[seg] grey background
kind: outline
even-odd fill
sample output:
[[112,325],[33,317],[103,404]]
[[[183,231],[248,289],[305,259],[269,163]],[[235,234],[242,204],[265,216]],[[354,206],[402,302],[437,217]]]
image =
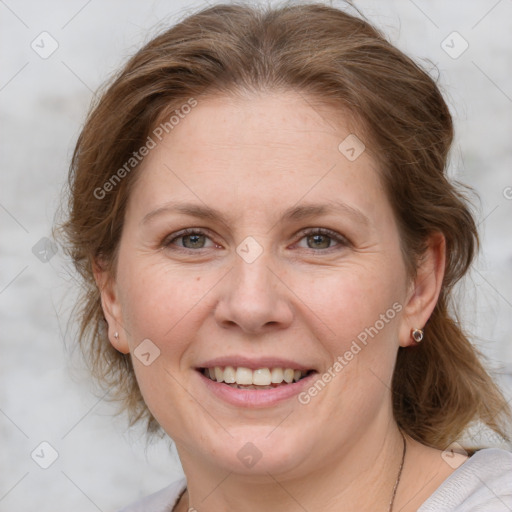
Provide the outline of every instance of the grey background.
[[[73,345],[74,327],[67,322],[76,289],[73,274],[60,251],[45,263],[33,254],[33,247],[49,236],[73,146],[95,90],[137,48],[160,30],[206,2],[112,0],[34,1],[0,0],[0,178],[0,440],[0,511],[114,511],[138,497],[163,487],[180,475],[178,458],[165,440],[146,448],[142,428],[128,430],[125,418],[112,416],[114,408],[96,393],[76,356],[68,347]],[[512,362],[512,246],[511,227],[512,185],[510,136],[512,125],[512,4],[511,0],[407,1],[360,1],[355,4],[400,48],[418,60],[429,59],[440,70],[440,84],[454,116],[457,133],[450,164],[451,175],[474,187],[479,194],[478,215],[483,244],[481,255],[473,272],[460,291],[465,324],[510,397]],[[36,448],[46,440],[59,455],[49,469],[42,469],[30,456],[42,463],[51,461],[49,448]],[[51,49],[52,39],[40,35],[44,30],[59,44],[55,52],[44,60],[31,46],[32,41],[40,53]],[[470,46],[455,59],[465,43],[453,34],[456,30]]]

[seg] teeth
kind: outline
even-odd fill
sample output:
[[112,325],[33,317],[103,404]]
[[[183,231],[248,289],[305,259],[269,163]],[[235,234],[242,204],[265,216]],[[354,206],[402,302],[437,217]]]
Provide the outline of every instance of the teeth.
[[[242,367],[238,367],[236,370],[236,374],[235,379],[237,384],[250,385],[254,384],[253,383],[253,375],[252,377],[253,372],[250,369]],[[217,366],[216,369],[218,368]]]
[[293,382],[294,372],[294,370],[292,369],[285,369],[284,372],[284,381],[288,383],[289,383]]
[[258,369],[252,372],[252,384],[260,386],[269,386],[271,383],[271,371],[267,368],[261,368],[263,369]]
[[223,374],[224,379],[223,379],[225,383],[235,383],[236,381],[236,373],[234,368],[230,366],[227,366],[224,370],[224,376]]
[[252,390],[259,389],[257,390],[268,389],[274,389],[274,387],[272,386],[267,386],[247,385],[239,385],[235,383],[233,384],[227,384],[231,387],[233,387],[239,389],[248,389]]
[[273,389],[272,384],[277,384],[297,382],[308,373],[307,372],[290,368],[261,368],[254,370],[244,367],[236,367],[228,366],[224,368],[218,366],[213,368],[208,368],[204,370],[204,374],[212,380],[229,384],[235,387],[243,386],[244,389]]
[[273,383],[280,384],[284,379],[283,373],[283,369],[281,368],[273,368],[271,371],[271,382]]

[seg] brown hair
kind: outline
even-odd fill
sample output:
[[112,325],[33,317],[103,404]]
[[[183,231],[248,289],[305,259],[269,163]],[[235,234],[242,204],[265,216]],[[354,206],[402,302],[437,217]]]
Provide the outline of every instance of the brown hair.
[[406,433],[425,444],[443,449],[460,436],[470,422],[479,420],[506,438],[503,425],[509,411],[502,395],[479,361],[479,356],[456,320],[451,301],[453,286],[467,272],[479,243],[475,223],[463,196],[446,177],[447,158],[453,136],[452,116],[434,80],[365,20],[321,3],[262,9],[243,5],[218,5],[192,15],[149,42],[131,58],[93,106],[76,145],[69,174],[69,216],[62,228],[68,252],[86,285],[77,313],[80,319],[80,343],[95,375],[131,414],[132,422],[146,417],[149,432],[159,427],[144,403],[135,378],[130,356],[119,353],[109,343],[98,289],[93,278],[93,263],[101,259],[115,276],[116,252],[122,230],[125,206],[136,176],[136,166],[98,199],[98,192],[147,140],[155,126],[182,103],[214,93],[292,89],[348,111],[361,124],[364,141],[379,164],[387,193],[398,222],[404,259],[412,277],[429,235],[440,231],[446,238],[447,258],[442,292],[426,327],[426,339],[415,350],[400,348],[393,380],[393,404],[395,419]]

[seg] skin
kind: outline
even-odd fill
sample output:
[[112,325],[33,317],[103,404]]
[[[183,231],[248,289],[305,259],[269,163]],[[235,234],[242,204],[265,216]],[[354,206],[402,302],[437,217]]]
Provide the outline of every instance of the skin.
[[[356,130],[343,113],[292,92],[265,93],[249,96],[204,98],[145,158],[128,203],[115,276],[95,268],[111,342],[121,353],[133,352],[142,340],[149,339],[160,349],[160,356],[147,367],[133,357],[137,379],[149,409],[176,444],[189,487],[175,510],[222,511],[234,510],[387,511],[402,455],[402,439],[392,414],[390,386],[398,347],[412,347],[411,328],[424,326],[435,305],[440,290],[444,266],[444,238],[440,235],[433,237],[414,281],[407,277],[397,225],[380,180],[378,165],[366,150],[352,163],[338,149],[339,143]],[[226,355],[287,357],[325,373],[366,327],[372,326],[396,302],[402,308],[307,406],[292,397],[271,407],[253,408],[230,405],[208,391],[195,369],[201,361]],[[407,438],[407,455],[393,510],[414,511],[453,470],[441,459],[440,452]],[[365,223],[343,210],[296,220],[283,219],[280,213],[292,206],[327,203],[338,200],[365,215]],[[168,211],[141,222],[148,213],[175,200],[218,209],[226,218],[225,222]],[[236,253],[237,246],[249,235],[261,246],[262,254],[250,264]],[[249,441],[261,452],[261,458],[251,469],[242,465],[236,454]],[[198,238],[178,238],[184,228],[201,228],[207,236],[199,239],[199,249],[189,243]],[[305,229],[327,228],[340,238],[318,237],[300,232]]]

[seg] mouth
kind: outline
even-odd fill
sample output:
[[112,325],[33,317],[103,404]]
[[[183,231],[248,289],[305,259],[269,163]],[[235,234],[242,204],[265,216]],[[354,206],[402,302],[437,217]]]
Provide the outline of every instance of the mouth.
[[298,382],[315,372],[315,370],[308,370],[280,367],[264,367],[253,370],[242,366],[238,367],[230,366],[216,366],[199,368],[198,371],[209,380],[237,389],[254,390],[268,390],[287,386]]

